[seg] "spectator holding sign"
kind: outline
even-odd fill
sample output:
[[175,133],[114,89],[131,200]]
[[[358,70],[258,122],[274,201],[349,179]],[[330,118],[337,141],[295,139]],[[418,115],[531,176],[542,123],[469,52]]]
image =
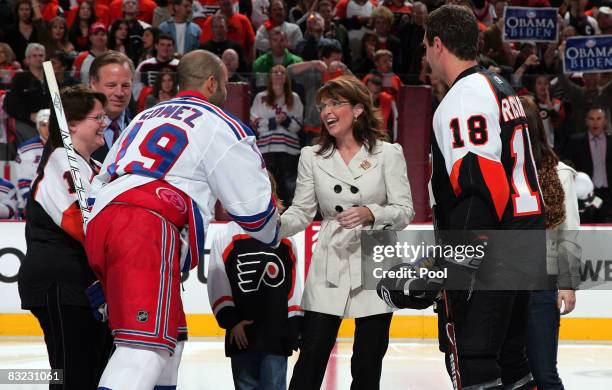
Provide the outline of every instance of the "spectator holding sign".
[[[572,104],[573,114],[573,125],[569,128],[573,128],[575,132],[581,132],[585,130],[585,124],[583,119],[586,117],[588,107],[595,105],[600,106],[604,108],[608,117],[612,111],[612,82],[608,82],[604,87],[600,86],[601,73],[583,73],[582,77],[584,82],[584,86],[580,86],[570,80],[566,74],[560,72],[558,76],[559,84],[563,90],[566,98]],[[559,49],[561,59],[563,62],[566,49],[566,43],[562,43]]]

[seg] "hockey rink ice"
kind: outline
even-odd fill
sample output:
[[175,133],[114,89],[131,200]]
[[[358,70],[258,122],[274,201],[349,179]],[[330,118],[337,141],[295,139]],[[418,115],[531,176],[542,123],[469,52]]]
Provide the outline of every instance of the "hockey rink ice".
[[[384,360],[381,389],[387,390],[425,390],[452,389],[443,364],[442,354],[437,351],[437,344],[431,341],[392,340]],[[566,389],[612,390],[612,343],[593,343],[561,342],[559,349],[559,370]],[[229,359],[224,356],[223,341],[216,338],[192,338],[186,344],[180,370],[178,389],[183,390],[212,389],[216,390],[233,389],[231,371]],[[43,338],[27,337],[25,338],[0,338],[0,369],[45,368],[49,367]],[[327,390],[344,390],[350,388],[350,361],[352,342],[348,340],[338,342],[332,354],[322,389]],[[0,385],[0,389],[29,390],[39,390],[48,389],[48,385]],[[290,360],[289,374],[295,361],[295,355]]]

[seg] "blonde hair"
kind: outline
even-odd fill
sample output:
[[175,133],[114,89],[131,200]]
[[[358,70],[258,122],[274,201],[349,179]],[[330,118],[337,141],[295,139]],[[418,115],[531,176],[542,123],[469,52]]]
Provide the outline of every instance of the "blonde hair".
[[10,64],[15,61],[16,58],[14,53],[11,47],[7,44],[3,42],[0,42],[0,49],[4,54],[6,63]]

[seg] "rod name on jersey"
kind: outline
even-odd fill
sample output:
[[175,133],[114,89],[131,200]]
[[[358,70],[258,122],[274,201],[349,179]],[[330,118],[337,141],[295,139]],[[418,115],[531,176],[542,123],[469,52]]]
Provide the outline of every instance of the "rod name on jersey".
[[500,103],[503,120],[504,122],[508,122],[520,118],[525,118],[526,120],[526,115],[518,97],[513,95],[502,99]]
[[182,121],[190,127],[195,128],[194,120],[204,114],[202,112],[194,107],[188,106],[182,104],[180,105],[162,105],[156,109],[153,109],[144,113],[139,119],[140,120],[152,119],[161,117],[179,120]]

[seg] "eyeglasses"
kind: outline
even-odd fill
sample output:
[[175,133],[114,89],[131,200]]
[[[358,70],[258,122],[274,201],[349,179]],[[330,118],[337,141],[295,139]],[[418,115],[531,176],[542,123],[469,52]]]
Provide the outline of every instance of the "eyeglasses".
[[321,103],[316,105],[317,111],[321,112],[325,110],[325,108],[329,108],[333,110],[335,110],[345,105],[349,105],[352,104],[348,101],[341,101],[334,99],[332,99],[326,103]]
[[107,123],[109,120],[108,116],[105,114],[99,114],[94,117],[89,116],[85,118],[87,119],[91,119],[96,121],[100,123]]

